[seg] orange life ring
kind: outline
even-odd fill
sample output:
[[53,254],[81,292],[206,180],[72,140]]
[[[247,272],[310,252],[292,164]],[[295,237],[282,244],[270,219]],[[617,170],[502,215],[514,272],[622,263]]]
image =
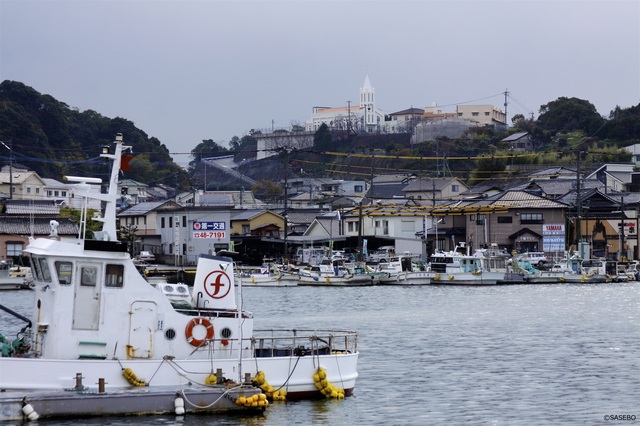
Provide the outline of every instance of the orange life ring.
[[[187,325],[185,331],[186,338],[188,343],[195,347],[199,347],[205,345],[207,340],[213,339],[214,334],[214,328],[211,322],[206,318],[198,317],[191,320]],[[206,329],[206,335],[205,339],[197,339],[193,337],[193,328],[198,325],[203,325]]]

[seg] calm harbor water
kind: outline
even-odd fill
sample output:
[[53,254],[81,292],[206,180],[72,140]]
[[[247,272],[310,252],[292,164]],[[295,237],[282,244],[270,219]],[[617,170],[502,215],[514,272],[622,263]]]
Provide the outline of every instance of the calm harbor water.
[[[476,423],[481,424],[605,424],[604,415],[635,415],[639,420],[624,423],[640,423],[640,282],[587,285],[527,285],[476,287],[415,286],[332,288],[313,287],[249,288],[244,291],[244,307],[254,313],[257,327],[356,329],[359,333],[359,377],[354,396],[341,401],[308,401],[271,404],[263,416],[175,416],[81,419],[82,424],[130,425],[134,424],[235,425],[331,424],[335,425]],[[0,292],[0,303],[27,315],[34,292]],[[9,335],[23,324],[0,311],[0,333]],[[38,422],[47,425],[77,425],[79,419]]]

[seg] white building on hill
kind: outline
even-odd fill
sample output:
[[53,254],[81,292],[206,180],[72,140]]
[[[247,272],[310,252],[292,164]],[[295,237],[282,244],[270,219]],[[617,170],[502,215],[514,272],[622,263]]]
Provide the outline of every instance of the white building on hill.
[[318,130],[322,124],[326,124],[331,130],[342,131],[340,130],[358,133],[375,133],[379,131],[384,122],[384,112],[376,107],[375,91],[370,82],[367,74],[363,86],[360,90],[359,105],[351,105],[336,107],[314,107],[312,117],[305,124],[306,131],[313,132]]

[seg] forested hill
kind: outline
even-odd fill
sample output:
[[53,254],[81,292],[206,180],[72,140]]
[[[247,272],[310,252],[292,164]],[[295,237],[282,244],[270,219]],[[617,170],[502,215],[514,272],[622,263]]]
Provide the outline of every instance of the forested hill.
[[[116,133],[122,133],[126,144],[132,146],[134,157],[130,164],[132,171],[127,173],[127,177],[147,184],[165,184],[173,187],[188,188],[188,173],[173,161],[168,150],[157,138],[151,137],[124,118],[108,118],[92,110],[78,111],[46,94],[41,94],[23,83],[7,80],[0,83],[0,140],[12,148],[14,164],[20,164],[38,173],[41,177],[61,180],[64,175],[100,177],[106,178],[109,169],[100,155],[102,146],[109,144],[114,140]],[[9,164],[9,151],[0,144],[0,164]]]

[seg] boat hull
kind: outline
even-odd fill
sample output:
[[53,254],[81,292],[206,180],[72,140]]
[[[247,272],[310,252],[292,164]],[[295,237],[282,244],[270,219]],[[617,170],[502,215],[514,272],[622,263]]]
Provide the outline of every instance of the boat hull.
[[342,276],[300,276],[298,283],[299,286],[369,286],[379,284],[379,278],[372,274],[362,274],[364,275]]
[[86,385],[95,386],[103,378],[108,390],[135,388],[122,375],[124,368],[130,368],[137,377],[145,380],[149,384],[145,388],[149,390],[158,389],[169,386],[177,387],[192,384],[205,386],[207,377],[220,368],[223,377],[238,383],[254,377],[259,371],[263,371],[268,382],[274,389],[287,389],[287,399],[292,400],[323,396],[316,387],[313,376],[319,366],[325,368],[328,380],[335,386],[343,388],[348,396],[352,393],[358,376],[357,369],[358,353],[347,354],[244,358],[240,364],[237,359],[226,359],[178,360],[169,358],[156,360],[61,360],[30,358],[0,358],[0,390],[59,390],[73,388],[76,384],[76,377],[79,373]]
[[433,278],[432,284],[441,285],[463,285],[474,286],[495,285],[503,282],[505,274],[503,273],[489,272],[482,272],[480,273],[457,273],[445,274],[447,273],[438,274]]

